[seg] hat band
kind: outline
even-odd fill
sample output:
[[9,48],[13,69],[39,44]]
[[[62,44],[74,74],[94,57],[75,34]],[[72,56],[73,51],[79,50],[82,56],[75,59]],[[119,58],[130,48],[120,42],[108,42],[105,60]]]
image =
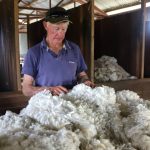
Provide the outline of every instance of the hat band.
[[67,15],[62,15],[64,14],[60,15],[54,14],[56,15],[47,16],[50,18],[59,18],[60,17],[69,18],[69,16]]

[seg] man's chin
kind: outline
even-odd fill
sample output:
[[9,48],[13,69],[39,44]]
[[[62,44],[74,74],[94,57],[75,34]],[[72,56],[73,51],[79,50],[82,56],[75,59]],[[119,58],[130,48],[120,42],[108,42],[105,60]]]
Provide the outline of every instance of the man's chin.
[[58,44],[62,44],[63,42],[62,38],[61,40],[55,40],[55,43]]

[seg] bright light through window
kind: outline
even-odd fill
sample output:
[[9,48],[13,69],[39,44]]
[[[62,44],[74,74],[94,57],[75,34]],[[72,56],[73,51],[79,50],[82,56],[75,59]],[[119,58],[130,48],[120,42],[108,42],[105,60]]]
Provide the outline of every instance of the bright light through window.
[[[139,9],[141,8],[141,5],[135,5],[137,6],[133,6],[129,7],[116,10],[108,12],[107,13],[108,16],[118,14],[125,12],[127,12]],[[150,7],[150,2],[148,2],[147,4],[146,2],[146,7]]]

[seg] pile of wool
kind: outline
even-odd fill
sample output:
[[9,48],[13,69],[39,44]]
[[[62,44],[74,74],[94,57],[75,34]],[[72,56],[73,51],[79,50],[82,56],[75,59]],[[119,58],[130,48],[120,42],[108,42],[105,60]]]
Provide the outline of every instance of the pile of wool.
[[0,149],[3,150],[51,150],[79,150],[80,141],[79,140],[77,135],[71,131],[67,130],[68,129],[63,128],[57,131],[51,130],[43,126],[37,122],[30,118],[26,116],[21,116],[16,114],[9,111],[7,111],[5,115],[0,117]]
[[89,139],[95,136],[97,133],[95,126],[92,122],[88,122],[90,121],[86,119],[82,116],[83,115],[78,113],[76,108],[72,102],[71,104],[71,102],[61,98],[61,97],[56,96],[52,96],[50,92],[48,91],[42,91],[31,98],[29,102],[29,105],[21,111],[21,115],[28,116],[35,119],[37,121],[43,125],[47,126],[52,129],[58,130],[66,126],[71,126],[71,124],[73,124],[77,125],[79,129],[83,131],[84,136],[88,139]]
[[[79,84],[72,89],[69,93],[58,96],[52,96],[49,91],[45,90],[33,96],[29,101],[27,107],[22,110],[19,115],[8,111],[5,115],[0,117],[0,149],[4,150],[9,149],[17,149],[15,150],[28,149],[32,150],[39,149],[46,150],[50,149],[55,150],[138,150],[149,150],[149,131],[150,114],[149,105],[134,92],[126,90],[116,92],[113,88],[105,86],[91,88],[83,84]],[[149,116],[144,116],[145,113]]]
[[149,150],[150,148],[150,111],[148,106],[146,102],[145,102],[134,92],[126,90],[122,90],[124,91],[121,91],[116,94],[117,96],[117,102],[120,103],[120,104],[123,109],[122,113],[124,117],[123,116],[122,122],[124,126],[124,130],[126,135],[131,141],[133,146],[134,146],[141,150]]
[[105,55],[100,58],[96,60],[95,59],[95,64],[94,73],[95,81],[96,83],[108,81],[116,81],[130,79],[136,79],[136,77],[134,76],[132,76],[128,73],[119,65],[118,66],[117,60],[113,57],[107,56]]
[[122,134],[121,128],[122,126],[121,122],[119,118],[119,114],[120,112],[116,103],[116,97],[114,89],[106,86],[98,87],[97,87],[93,89],[89,87],[84,85],[85,84],[82,84],[75,86],[72,91],[67,94],[62,96],[65,99],[72,102],[76,107],[79,114],[88,120],[95,125],[98,133],[97,132],[97,136],[99,136],[99,138],[110,138],[110,136],[114,136],[115,135],[108,134],[109,130],[113,128],[113,130],[116,135],[116,137],[120,138],[120,136],[124,137]]
[[[30,99],[29,104],[26,108],[22,110],[21,115],[26,115],[33,118],[41,124],[46,126],[52,129],[58,130],[64,127],[69,127],[70,130],[75,132],[78,136],[80,140],[81,144],[80,148],[87,149],[93,147],[93,149],[100,149],[100,147],[104,147],[104,149],[115,149],[113,145],[116,141],[121,139],[120,143],[127,140],[123,132],[122,126],[119,115],[120,112],[116,103],[116,97],[114,89],[106,86],[101,87],[97,87],[93,89],[83,84],[81,84],[74,87],[68,94],[64,94],[58,97],[56,96],[52,96],[48,91],[44,91],[37,94]],[[116,139],[111,143],[109,139],[113,138],[115,135]],[[93,145],[93,141],[97,141]],[[112,131],[113,129],[113,135],[111,131]]]

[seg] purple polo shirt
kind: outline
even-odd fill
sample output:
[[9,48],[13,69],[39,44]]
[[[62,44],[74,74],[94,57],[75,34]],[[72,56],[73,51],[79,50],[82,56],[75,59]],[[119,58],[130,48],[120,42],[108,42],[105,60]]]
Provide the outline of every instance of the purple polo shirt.
[[85,63],[79,47],[74,43],[66,40],[64,46],[58,55],[49,49],[48,48],[44,38],[43,41],[28,50],[27,55],[26,55],[23,68],[22,73],[25,74],[32,76],[35,80],[35,86],[58,86],[60,85],[70,89],[71,88],[75,85],[77,84],[77,76],[80,72],[88,70],[87,69],[87,67]]

